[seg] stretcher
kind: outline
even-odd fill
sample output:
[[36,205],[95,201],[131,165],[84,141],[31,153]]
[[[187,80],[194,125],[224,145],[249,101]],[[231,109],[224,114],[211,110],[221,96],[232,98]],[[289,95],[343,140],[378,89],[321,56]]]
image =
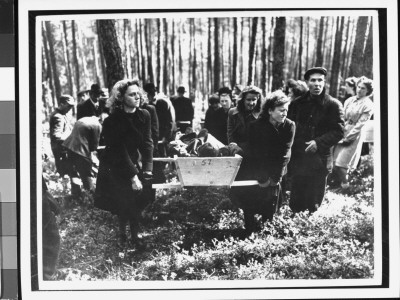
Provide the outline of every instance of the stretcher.
[[202,186],[206,187],[219,186],[221,187],[244,186],[258,185],[258,181],[254,180],[234,181],[240,167],[243,157],[236,155],[233,157],[178,157],[176,156],[172,158],[153,158],[153,161],[158,161],[172,163],[175,165],[179,181],[178,183],[168,183],[152,184],[152,188],[157,189],[182,188],[189,186]]

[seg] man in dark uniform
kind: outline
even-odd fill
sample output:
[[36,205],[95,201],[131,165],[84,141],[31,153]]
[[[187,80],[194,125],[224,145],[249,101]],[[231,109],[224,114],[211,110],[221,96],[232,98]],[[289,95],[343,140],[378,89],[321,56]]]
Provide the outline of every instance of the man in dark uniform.
[[338,143],[343,137],[344,133],[344,116],[342,104],[336,99],[325,93],[325,84],[327,73],[327,69],[320,67],[315,67],[306,71],[304,77],[308,86],[309,90],[306,94],[294,100],[290,106],[288,118],[296,122],[296,132],[292,149],[292,158],[291,162],[292,178],[292,183],[290,201],[290,206],[293,212],[308,210],[312,212],[316,211],[321,204],[325,194],[327,175],[331,172],[333,163],[332,152],[332,147]]
[[97,116],[99,116],[100,109],[99,106],[99,102],[100,98],[104,97],[105,95],[104,91],[100,88],[99,84],[95,83],[97,84],[92,84],[91,88],[89,91],[89,96],[90,98],[80,103],[77,107],[77,120],[78,120],[84,117]]
[[183,86],[179,86],[177,90],[178,95],[177,97],[172,99],[172,103],[174,107],[175,111],[176,121],[179,132],[180,131],[184,134],[187,127],[192,127],[193,118],[194,116],[194,109],[192,103],[192,101],[188,98],[184,97],[185,89]]

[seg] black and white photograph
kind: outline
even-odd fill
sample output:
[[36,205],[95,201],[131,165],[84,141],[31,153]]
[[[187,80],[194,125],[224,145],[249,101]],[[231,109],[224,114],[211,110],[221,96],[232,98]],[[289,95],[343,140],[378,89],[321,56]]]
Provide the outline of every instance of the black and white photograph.
[[[389,41],[398,32],[386,30],[394,22],[388,4],[379,6],[373,0],[367,8],[342,6],[323,7],[276,4],[269,7],[254,0],[248,6],[191,6],[179,2],[157,6],[127,4],[119,0],[113,4],[75,1],[58,6],[43,0],[37,7],[25,0],[19,6],[19,88],[20,159],[20,194],[20,255],[22,292],[35,299],[57,295],[81,299],[106,293],[107,297],[160,297],[208,299],[375,297],[398,282],[399,269],[393,271],[392,263],[398,264],[398,210],[398,85],[398,65],[394,64]],[[347,294],[356,289],[360,294]]]

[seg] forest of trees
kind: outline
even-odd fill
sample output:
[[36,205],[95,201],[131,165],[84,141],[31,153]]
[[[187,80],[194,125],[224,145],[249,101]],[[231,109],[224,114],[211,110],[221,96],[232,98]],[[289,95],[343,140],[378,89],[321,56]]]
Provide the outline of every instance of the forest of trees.
[[61,94],[70,94],[75,97],[80,90],[88,89],[92,83],[97,82],[110,90],[116,81],[125,78],[137,78],[143,83],[153,81],[160,91],[172,96],[179,85],[186,86],[190,98],[199,100],[204,103],[208,96],[223,86],[245,85],[252,84],[259,86],[265,95],[281,87],[288,78],[301,79],[306,69],[315,66],[322,66],[328,69],[327,88],[331,95],[338,97],[343,80],[350,76],[366,76],[373,79],[373,54],[372,17],[362,17],[334,16],[320,18],[304,16],[305,17],[241,17],[219,18],[163,18],[103,20],[74,20],[46,21],[42,23],[42,79],[44,112],[46,116],[57,104],[57,100]]

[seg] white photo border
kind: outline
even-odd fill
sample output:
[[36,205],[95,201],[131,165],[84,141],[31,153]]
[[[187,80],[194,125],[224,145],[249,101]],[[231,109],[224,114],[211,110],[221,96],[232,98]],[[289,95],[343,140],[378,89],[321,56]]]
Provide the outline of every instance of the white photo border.
[[[83,10],[88,10],[84,16],[93,16],[97,19],[104,18],[122,19],[128,13],[123,10],[115,14],[116,3],[121,3],[121,7],[128,9],[131,5],[128,1],[114,0],[112,5],[101,2],[87,1],[83,4],[78,1],[74,0],[67,5],[56,2],[57,9],[47,1],[42,0],[29,5],[29,0],[19,1],[18,21],[19,57],[19,104],[20,174],[19,196],[20,210],[20,230],[19,235],[21,292],[22,296],[27,295],[41,299],[46,296],[45,291],[52,291],[51,295],[68,295],[68,290],[76,290],[76,294],[86,297],[90,294],[96,295],[100,290],[108,295],[131,295],[132,291],[140,295],[146,295],[153,292],[157,294],[162,292],[170,294],[178,293],[176,297],[186,296],[194,297],[207,295],[212,298],[221,297],[226,298],[231,292],[233,297],[253,298],[259,295],[271,297],[298,298],[301,289],[303,295],[317,295],[322,292],[327,298],[338,298],[341,294],[349,296],[346,290],[353,290],[365,297],[373,296],[375,289],[378,295],[383,295],[384,288],[372,288],[380,285],[380,280],[350,280],[330,282],[326,280],[313,280],[311,286],[309,280],[291,282],[287,285],[283,285],[279,282],[273,282],[259,281],[245,282],[241,281],[225,282],[136,282],[132,283],[110,282],[49,282],[39,280],[39,292],[32,292],[31,286],[30,237],[31,233],[30,220],[32,207],[26,204],[36,202],[28,200],[36,197],[38,201],[36,208],[41,208],[41,168],[29,169],[32,164],[30,153],[35,153],[36,165],[42,160],[37,145],[40,145],[41,129],[39,119],[34,124],[34,115],[40,115],[40,98],[40,83],[35,83],[35,78],[40,78],[40,55],[36,55],[36,65],[32,65],[28,42],[32,36],[36,34],[36,47],[39,45],[40,30],[32,28],[32,19],[30,23],[28,18],[37,13],[36,24],[43,20],[57,19],[60,10],[65,12],[64,19],[82,17]],[[378,212],[385,214],[386,207],[381,208],[377,202],[381,195],[387,195],[391,201],[388,208],[389,219],[379,218],[380,214],[376,214],[375,223],[375,239],[382,241],[383,222],[390,220],[390,247],[389,251],[390,265],[399,266],[398,254],[399,244],[398,239],[393,238],[393,231],[398,231],[398,220],[399,216],[392,213],[398,212],[398,203],[393,203],[399,198],[393,198],[393,195],[398,195],[398,185],[392,186],[393,179],[398,179],[398,169],[393,169],[392,161],[398,162],[398,153],[392,153],[392,149],[398,150],[398,127],[392,132],[389,125],[387,130],[383,129],[388,135],[381,141],[389,144],[386,160],[390,160],[390,165],[379,168],[382,160],[374,161],[375,170],[388,171],[390,191],[386,192],[376,188],[385,183],[380,181],[384,174],[375,177],[375,199]],[[382,107],[386,108],[398,99],[398,87],[394,88],[392,76],[398,79],[398,64],[393,65],[394,58],[391,53],[393,49],[388,33],[386,42],[380,36],[379,44],[375,39],[378,34],[378,25],[383,21],[376,16],[372,7],[382,8],[384,1],[366,1],[376,4],[367,10],[374,16],[374,55],[383,49],[381,45],[387,42],[387,56],[381,53],[380,58],[384,57],[388,61],[387,65],[374,63],[374,81],[381,82],[378,75],[386,71],[387,77],[387,92],[383,87],[379,94],[387,96],[388,103]],[[273,11],[274,16],[299,16],[299,12],[309,14],[318,14],[320,10],[309,10],[303,11],[294,4],[286,8],[282,3],[281,9]],[[398,115],[392,115],[399,111],[391,108],[390,110],[381,109],[382,119],[375,117],[376,125],[385,124],[385,120],[391,122],[398,121]],[[240,11],[241,15],[252,16],[253,14],[259,16],[261,12],[252,9],[258,9],[262,6],[258,3],[252,8]],[[387,254],[377,247],[374,253],[380,253],[381,258],[375,259],[375,270],[382,268],[382,256]],[[206,13],[208,17],[212,15],[224,16],[222,11],[212,12],[214,5],[209,4],[206,8],[196,8],[200,9],[211,9]],[[392,266],[389,275],[389,286],[397,277],[397,286],[399,281],[398,270],[393,272]],[[330,7],[320,9],[327,14],[338,15],[339,10]],[[151,11],[144,13],[162,14],[164,18],[169,12],[167,7],[156,11]],[[388,29],[392,21],[391,12],[392,7],[387,4]],[[386,153],[380,153],[380,147],[375,148],[375,155],[384,160]],[[22,99],[29,99],[31,103],[35,103],[33,107],[22,106]],[[191,11],[181,11],[185,18],[199,13]],[[375,130],[375,141],[381,140],[380,130]],[[102,8],[113,13],[105,15],[97,14]],[[88,4],[92,4],[97,9],[95,14],[92,14]],[[179,9],[183,7],[189,10],[194,8],[185,3]],[[37,220],[41,220],[41,210],[37,209]],[[31,93],[32,82],[36,89],[36,95]],[[38,222],[36,230],[41,233],[41,222]],[[81,7],[83,9],[76,15],[71,13]],[[37,245],[41,245],[41,235],[37,236]],[[44,11],[50,11],[46,17],[42,15]],[[269,11],[272,7],[267,7],[262,10]],[[33,135],[29,133],[36,128],[36,132]],[[359,6],[348,10],[354,11]],[[334,289],[338,286],[345,289]],[[29,182],[36,185],[30,187]],[[41,262],[40,251],[38,261]],[[393,107],[399,107],[396,102]],[[380,99],[379,103],[386,100]],[[380,92],[376,90],[376,96]],[[387,111],[388,115],[382,115]],[[381,242],[374,245],[382,245]],[[363,289],[362,286],[370,286]],[[134,289],[125,291],[123,289]],[[235,12],[225,12],[231,14]],[[40,263],[38,265],[40,271]]]

